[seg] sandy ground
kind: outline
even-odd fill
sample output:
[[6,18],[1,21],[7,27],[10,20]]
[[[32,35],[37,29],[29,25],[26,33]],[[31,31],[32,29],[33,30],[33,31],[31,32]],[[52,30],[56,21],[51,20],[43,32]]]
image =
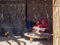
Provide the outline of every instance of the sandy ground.
[[[0,45],[24,45],[25,42],[26,44],[27,45],[52,45],[52,41],[44,40],[34,40],[32,43],[28,40],[24,38],[22,38],[19,36],[14,37],[16,36],[12,37],[0,37]],[[23,42],[22,43],[22,41],[23,41]]]

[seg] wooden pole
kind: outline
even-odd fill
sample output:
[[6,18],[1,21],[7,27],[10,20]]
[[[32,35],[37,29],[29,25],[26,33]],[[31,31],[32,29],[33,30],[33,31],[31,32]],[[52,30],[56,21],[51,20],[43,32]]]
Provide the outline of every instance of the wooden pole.
[[53,0],[53,45],[60,45],[60,0]]

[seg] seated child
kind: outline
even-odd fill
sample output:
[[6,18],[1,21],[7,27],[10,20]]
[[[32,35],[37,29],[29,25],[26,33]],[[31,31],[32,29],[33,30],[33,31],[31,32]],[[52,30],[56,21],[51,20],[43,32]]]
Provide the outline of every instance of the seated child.
[[42,22],[42,27],[45,28],[47,29],[43,32],[48,33],[50,32],[50,27],[46,19],[42,19],[41,24]]
[[[36,25],[34,26],[33,27],[33,32],[35,32],[39,30],[39,28],[42,28],[42,25],[40,21],[38,21],[40,20],[36,21]],[[41,29],[39,32],[43,32]]]
[[[39,32],[44,33],[50,33],[50,27],[47,21],[45,20],[47,19],[42,19],[41,23],[38,19],[38,21],[36,21],[36,25],[34,26],[33,27],[33,32],[37,32],[37,30],[39,30],[38,34]],[[41,28],[47,28],[43,31],[38,29]]]

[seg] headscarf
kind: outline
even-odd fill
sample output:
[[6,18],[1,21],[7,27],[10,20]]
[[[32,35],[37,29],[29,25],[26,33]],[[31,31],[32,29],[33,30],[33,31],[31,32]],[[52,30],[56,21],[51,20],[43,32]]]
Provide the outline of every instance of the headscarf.
[[42,19],[42,22],[43,28],[46,28],[48,32],[49,31],[50,33],[50,27],[46,19],[44,19],[46,18]]

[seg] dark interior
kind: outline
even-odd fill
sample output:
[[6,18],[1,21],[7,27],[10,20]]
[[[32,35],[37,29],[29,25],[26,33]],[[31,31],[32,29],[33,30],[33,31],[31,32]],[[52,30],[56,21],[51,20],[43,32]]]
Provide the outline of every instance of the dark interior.
[[[11,33],[15,35],[23,35],[23,32],[25,30],[25,28],[29,28],[32,27],[32,25],[35,25],[33,24],[35,22],[35,20],[41,20],[42,18],[46,18],[51,28],[51,33],[52,33],[52,0],[0,0],[0,33],[5,32],[5,31],[9,31]],[[27,24],[30,24],[30,25]],[[32,25],[31,24],[32,24]],[[28,27],[29,26],[29,27]],[[28,29],[29,30],[29,29]],[[1,35],[1,34],[0,34]]]

